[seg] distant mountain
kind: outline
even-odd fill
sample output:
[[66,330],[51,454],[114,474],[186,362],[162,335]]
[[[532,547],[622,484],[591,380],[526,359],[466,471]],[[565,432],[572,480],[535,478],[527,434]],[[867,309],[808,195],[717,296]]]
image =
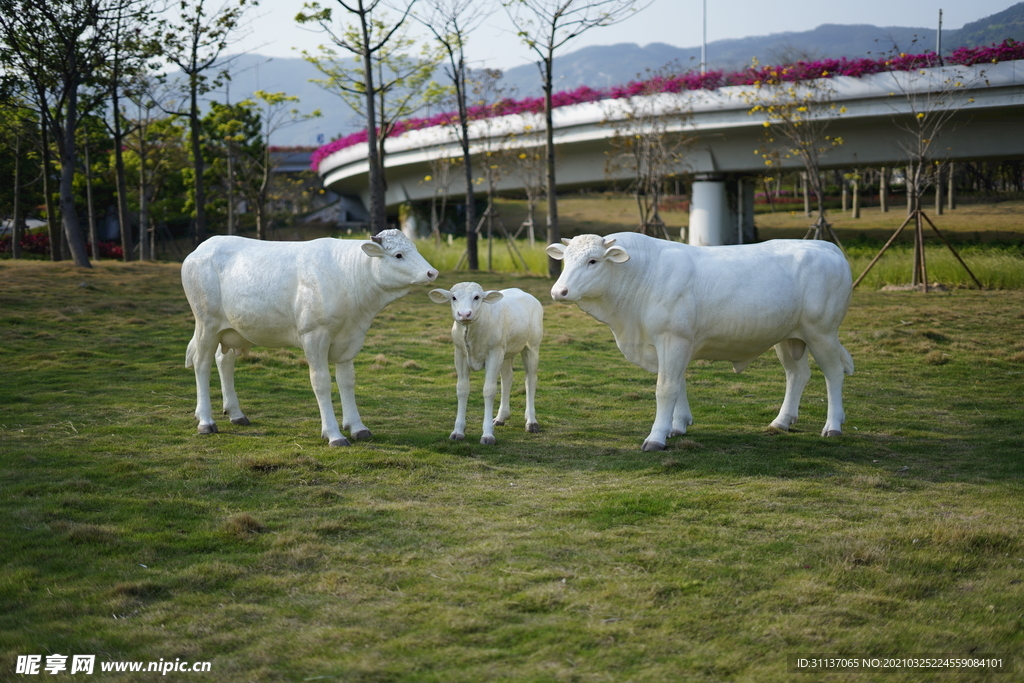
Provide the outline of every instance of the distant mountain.
[[[810,31],[781,33],[710,42],[707,47],[708,67],[712,69],[737,70],[748,64],[755,55],[762,63],[783,63],[804,59],[877,56],[893,50],[916,52],[936,49],[936,28],[824,24]],[[305,113],[320,108],[324,117],[281,129],[272,141],[278,146],[316,146],[321,135],[324,141],[355,131],[363,125],[355,114],[338,98],[308,81],[319,76],[315,68],[300,58],[266,58],[259,55],[242,55],[237,58],[232,70],[235,75],[230,86],[231,99],[236,102],[259,88],[271,92],[284,91],[300,98],[299,109]],[[630,42],[610,45],[586,47],[555,58],[556,90],[567,90],[583,85],[599,88],[628,82],[670,64],[681,70],[699,67],[700,47],[682,48],[656,42],[641,47]],[[942,51],[947,54],[958,47],[999,43],[1008,38],[1024,42],[1024,1],[1003,11],[953,30],[943,29]],[[536,65],[531,63],[505,70],[503,85],[520,96],[540,95],[540,77]]]

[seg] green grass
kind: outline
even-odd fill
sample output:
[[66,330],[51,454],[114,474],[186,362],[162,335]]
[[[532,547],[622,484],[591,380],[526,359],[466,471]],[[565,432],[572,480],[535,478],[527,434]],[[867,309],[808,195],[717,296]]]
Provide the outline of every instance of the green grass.
[[[325,447],[302,353],[292,349],[257,349],[235,374],[243,406],[254,424],[237,428],[222,418],[217,436],[195,434],[193,374],[183,364],[192,324],[175,265],[99,264],[89,272],[61,264],[0,262],[0,512],[0,680],[15,680],[14,659],[23,654],[97,654],[99,661],[211,660],[211,674],[95,675],[135,681],[574,681],[1011,680],[1005,676],[896,672],[798,676],[787,669],[792,654],[1017,654],[1021,652],[1024,495],[1024,292],[957,290],[941,294],[858,290],[840,335],[858,365],[846,384],[846,433],[828,441],[816,436],[825,417],[824,384],[817,370],[806,392],[797,432],[767,430],[782,398],[785,379],[772,353],[736,376],[727,363],[695,362],[687,375],[696,425],[661,454],[639,452],[654,415],[654,377],[624,362],[607,329],[574,307],[551,303],[546,278],[473,273],[484,287],[520,286],[546,305],[537,406],[541,434],[524,432],[522,375],[517,369],[512,420],[496,431],[498,446],[480,447],[481,376],[474,373],[467,441],[448,442],[456,407],[449,313],[417,289],[380,314],[357,361],[357,399],[374,439],[343,450]],[[472,277],[447,270],[439,287]]]

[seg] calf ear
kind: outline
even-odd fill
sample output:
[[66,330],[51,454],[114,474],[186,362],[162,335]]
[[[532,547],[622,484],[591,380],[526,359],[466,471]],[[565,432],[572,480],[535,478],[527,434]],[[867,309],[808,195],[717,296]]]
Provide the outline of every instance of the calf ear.
[[428,294],[429,298],[434,302],[440,304],[446,303],[449,301],[451,292],[441,288],[432,290]]
[[605,253],[605,258],[615,263],[623,263],[629,260],[630,256],[624,248],[619,246],[612,246],[607,249]]
[[503,294],[499,291],[495,290],[492,290],[485,293],[483,300],[486,303],[492,304],[495,303],[503,298]]
[[387,252],[378,243],[370,241],[362,244],[361,247],[364,252],[369,256],[374,257],[381,257],[385,256]]
[[565,246],[561,244],[554,243],[549,245],[546,249],[546,253],[552,258],[556,260],[562,260],[564,257]]

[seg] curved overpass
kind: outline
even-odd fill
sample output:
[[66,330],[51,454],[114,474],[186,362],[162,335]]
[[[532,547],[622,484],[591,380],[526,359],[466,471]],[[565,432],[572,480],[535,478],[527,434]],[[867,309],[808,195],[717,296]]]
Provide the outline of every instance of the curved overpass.
[[[1024,158],[1024,60],[988,65],[926,69],[919,72],[888,72],[856,78],[842,76],[829,79],[833,102],[846,110],[833,119],[828,132],[845,140],[821,159],[823,168],[899,165],[907,161],[898,144],[906,135],[898,125],[911,116],[910,97],[916,98],[918,111],[930,97],[927,109],[942,108],[939,99],[949,78],[964,83],[966,97],[956,97],[955,112],[941,133],[942,156],[951,160]],[[695,173],[698,182],[723,183],[724,192],[698,192],[695,186],[692,211],[712,210],[711,221],[752,220],[752,214],[753,184],[741,182],[744,176],[760,175],[765,169],[761,156],[752,152],[761,145],[764,118],[747,114],[751,106],[742,99],[749,86],[731,86],[712,91],[695,91],[651,96],[651,105],[660,112],[688,111],[685,123],[674,125],[695,137],[678,171]],[[605,159],[617,124],[623,124],[627,109],[623,100],[606,100],[557,108],[553,113],[560,190],[607,184]],[[453,127],[438,127],[409,132],[388,140],[386,162],[388,186],[386,201],[390,207],[407,201],[430,200],[436,189],[431,177],[431,160],[462,157]],[[531,147],[540,144],[541,115],[514,115],[472,122],[472,152],[477,155],[503,147]],[[320,171],[326,187],[339,194],[359,198],[368,205],[366,143],[338,151],[321,162]],[[498,182],[499,191],[522,187],[515,175],[507,173]],[[464,196],[464,182],[451,181],[449,197]],[[803,168],[796,159],[783,162],[783,168]],[[718,207],[701,207],[706,202],[718,202]]]

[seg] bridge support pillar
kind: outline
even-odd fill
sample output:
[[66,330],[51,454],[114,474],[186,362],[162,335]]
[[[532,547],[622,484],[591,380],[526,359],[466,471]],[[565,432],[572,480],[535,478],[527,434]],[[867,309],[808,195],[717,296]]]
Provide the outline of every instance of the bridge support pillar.
[[755,240],[754,219],[754,177],[737,176],[731,177],[703,174],[697,176],[692,185],[688,242],[693,246],[712,246],[747,243]]

